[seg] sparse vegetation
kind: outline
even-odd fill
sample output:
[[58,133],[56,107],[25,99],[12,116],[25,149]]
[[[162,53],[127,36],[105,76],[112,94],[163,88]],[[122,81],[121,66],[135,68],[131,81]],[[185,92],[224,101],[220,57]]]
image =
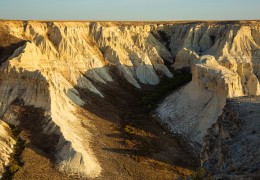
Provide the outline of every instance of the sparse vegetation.
[[25,141],[20,138],[19,135],[21,133],[21,129],[17,127],[11,126],[13,138],[16,140],[16,143],[14,147],[14,150],[10,157],[10,164],[6,169],[6,171],[3,176],[3,179],[7,180],[12,179],[13,176],[23,165],[22,157],[21,156],[23,151],[25,147]]
[[191,175],[192,180],[213,180],[213,179],[212,175],[203,168],[199,168],[198,170]]
[[145,137],[146,136],[152,137],[151,136],[153,135],[149,133],[144,131],[144,130],[139,129],[130,125],[126,125],[124,129],[124,130],[126,133],[136,135]]
[[162,81],[155,89],[149,90],[144,92],[140,103],[144,110],[144,111],[149,112],[157,107],[160,100],[161,100],[165,97],[170,93],[177,89],[183,85],[188,83],[191,79],[192,78],[191,73],[188,72],[184,70],[180,71],[173,71],[173,78],[168,78]]
[[129,147],[132,148],[134,148],[138,146],[138,142],[129,140],[128,139],[123,142]]
[[154,126],[150,125],[158,122],[151,116],[153,110],[157,107],[161,100],[175,90],[183,85],[188,83],[191,79],[191,75],[188,71],[182,70],[184,71],[173,72],[174,78],[165,78],[158,86],[149,89],[143,92],[138,103],[138,105],[132,108],[125,114],[124,119],[125,123],[122,130],[126,133],[124,144],[129,148],[133,148],[138,150],[138,153],[131,154],[131,157],[139,162],[145,159],[142,154],[152,154],[160,151],[160,147],[158,146],[160,134],[158,128],[151,128]]
[[140,100],[138,103],[139,111],[140,109],[142,110],[137,112],[134,110],[135,111],[130,111],[125,115],[125,119],[130,119],[135,120],[149,118],[149,113],[156,108],[161,100],[175,90],[179,88],[183,85],[186,84],[191,81],[192,76],[190,75],[192,74],[187,71],[184,70],[180,71],[173,71],[173,78],[168,78],[163,80],[159,85],[152,89],[144,91]]

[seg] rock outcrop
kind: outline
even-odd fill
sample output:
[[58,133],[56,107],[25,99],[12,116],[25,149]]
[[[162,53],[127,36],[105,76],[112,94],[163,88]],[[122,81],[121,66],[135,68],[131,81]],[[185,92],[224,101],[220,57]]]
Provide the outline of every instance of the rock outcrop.
[[25,106],[33,106],[42,110],[44,115],[42,119],[44,123],[43,132],[48,135],[57,135],[59,139],[56,149],[56,161],[61,170],[65,171],[69,174],[76,174],[86,177],[94,178],[100,176],[102,168],[91,148],[92,135],[89,130],[95,131],[97,128],[91,120],[91,113],[82,110],[86,100],[81,99],[79,89],[84,89],[94,94],[100,98],[104,98],[103,87],[109,86],[115,82],[116,76],[138,89],[146,85],[157,85],[162,77],[174,77],[165,64],[172,65],[176,69],[187,67],[192,70],[193,78],[192,82],[170,96],[161,104],[157,110],[158,115],[162,121],[168,124],[173,132],[181,134],[196,144],[201,144],[207,129],[216,121],[224,106],[226,98],[247,95],[259,95],[260,62],[259,58],[260,52],[260,26],[258,21],[246,22],[208,22],[168,23],[157,22],[151,23],[137,22],[61,22],[13,21],[0,21],[0,118],[11,124],[18,125],[20,120],[12,110],[13,103],[18,99],[23,102]]
[[232,99],[228,99],[222,114],[218,119],[207,131],[207,133],[203,140],[203,145],[201,153],[201,160],[202,166],[219,178],[226,178],[249,179],[255,178],[256,179],[260,177],[260,143],[259,145],[260,133],[260,97],[250,96],[252,97],[241,97]]
[[10,156],[13,152],[13,148],[15,143],[15,141],[11,136],[11,130],[7,124],[1,120],[0,121],[0,178],[2,178],[2,174],[5,172],[5,168],[8,164],[9,165]]
[[158,116],[163,122],[167,123],[174,133],[180,133],[192,142],[196,144],[201,144],[203,137],[208,129],[217,119],[225,105],[226,98],[236,97],[248,95],[260,95],[259,75],[260,51],[259,37],[260,31],[260,26],[259,22],[243,23],[224,23],[201,23],[174,25],[169,25],[166,32],[171,40],[169,44],[170,51],[175,60],[173,67],[176,69],[187,67],[191,69],[193,77],[192,82],[166,98],[164,102],[158,107],[157,112]]
[[[0,45],[5,53],[1,54],[0,83],[0,115],[6,122],[16,125],[20,123],[15,115],[10,109],[10,105],[17,99],[22,100],[26,106],[33,106],[37,108],[41,108],[45,113],[43,121],[47,124],[44,128],[44,132],[49,135],[55,134],[59,136],[59,142],[56,148],[57,152],[56,156],[56,160],[61,170],[65,170],[69,174],[76,174],[93,178],[99,176],[102,169],[90,147],[91,135],[86,127],[87,126],[91,129],[95,128],[92,122],[88,121],[87,115],[83,113],[80,106],[84,105],[84,101],[81,99],[77,88],[86,89],[102,98],[103,94],[95,85],[94,83],[106,85],[113,82],[113,78],[110,73],[111,69],[115,69],[118,75],[137,88],[141,88],[141,84],[147,84],[154,85],[159,83],[161,76],[173,77],[168,69],[164,64],[164,60],[172,62],[173,58],[166,47],[150,33],[158,26],[156,25],[139,24],[135,25],[111,23],[71,22],[50,22],[20,21],[0,21],[2,38],[2,42]],[[81,124],[85,124],[84,128]]]

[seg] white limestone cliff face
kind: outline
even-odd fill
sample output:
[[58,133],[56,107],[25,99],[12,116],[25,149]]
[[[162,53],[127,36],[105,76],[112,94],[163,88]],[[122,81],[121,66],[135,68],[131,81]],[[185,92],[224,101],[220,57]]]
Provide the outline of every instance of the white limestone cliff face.
[[154,85],[159,83],[159,78],[156,72],[157,70],[169,77],[172,77],[172,75],[166,67],[163,60],[164,59],[172,63],[172,56],[161,42],[156,39],[150,32],[156,29],[156,25],[132,26],[125,26],[115,27],[110,25],[106,23],[104,27],[102,24],[96,23],[91,26],[90,30],[101,51],[104,55],[104,57],[110,64],[115,65],[125,78],[136,87],[140,88],[138,81],[145,84],[150,84]]
[[[114,81],[109,71],[111,66],[116,68],[119,73],[131,84],[137,88],[141,88],[141,84],[149,84],[153,85],[159,83],[161,74],[172,77],[162,58],[172,61],[171,55],[161,42],[152,36],[150,32],[156,27],[154,26],[141,25],[133,26],[123,26],[110,23],[68,22],[43,22],[1,21],[0,24],[6,32],[13,36],[26,41],[23,45],[16,49],[0,67],[0,116],[7,122],[15,125],[19,124],[13,112],[9,110],[10,106],[14,100],[18,98],[24,101],[25,105],[32,105],[45,111],[46,121],[47,125],[44,129],[45,134],[58,134],[60,139],[56,147],[57,152],[56,157],[59,168],[69,174],[76,174],[81,176],[94,178],[100,175],[102,168],[92,151],[90,144],[92,140],[91,135],[86,127],[95,129],[94,124],[83,115],[80,107],[85,103],[80,99],[79,94],[75,87],[83,88],[95,93],[102,98],[103,96],[102,92],[96,88],[93,82],[101,83],[105,85]],[[51,119],[51,123],[46,120]],[[83,128],[82,124],[86,124]]]
[[215,118],[219,116],[222,112],[222,108],[225,104],[225,98],[218,96],[213,92],[203,89],[193,82],[192,82],[165,98],[162,104],[160,104],[157,110],[158,116],[161,121],[168,126],[171,131],[177,134],[181,135],[190,142],[195,151],[199,151],[197,144],[200,144],[200,140],[204,137],[205,133],[210,125],[215,122]]
[[157,114],[162,121],[169,125],[173,132],[180,133],[194,143],[201,144],[206,131],[217,119],[221,114],[223,108],[227,97],[236,97],[248,95],[260,95],[259,75],[260,51],[259,37],[260,31],[260,26],[259,22],[253,22],[249,23],[234,24],[224,23],[200,23],[176,25],[169,25],[167,28],[163,27],[168,36],[171,40],[169,45],[172,56],[176,58],[173,67],[176,69],[187,67],[191,68],[192,74],[192,82],[171,95],[165,98],[164,102],[157,108]]
[[50,22],[22,21],[0,21],[0,29],[11,36],[25,41],[11,54],[5,60],[0,67],[0,118],[11,124],[19,124],[14,114],[10,110],[10,106],[14,100],[18,98],[24,101],[25,105],[31,105],[44,110],[47,124],[44,130],[46,134],[59,134],[59,141],[56,147],[56,159],[60,169],[65,171],[69,174],[78,174],[85,177],[95,178],[99,176],[102,171],[102,166],[98,161],[91,147],[91,142],[93,138],[88,129],[95,130],[95,124],[88,119],[89,114],[80,108],[85,103],[80,97],[77,87],[87,89],[101,98],[105,95],[96,83],[108,87],[113,81],[112,68],[116,70],[118,75],[137,88],[141,88],[143,84],[155,85],[159,83],[161,76],[173,77],[164,62],[172,63],[175,57],[174,67],[178,69],[184,67],[191,67],[193,75],[192,82],[167,98],[157,110],[162,121],[170,125],[173,131],[188,137],[199,144],[207,128],[216,120],[225,104],[226,97],[230,97],[246,95],[260,95],[259,88],[260,66],[259,60],[260,30],[258,22],[238,23],[233,24],[223,23],[189,23],[185,24],[165,23],[133,23],[99,22]]
[[[53,123],[45,127],[47,134],[57,133],[57,127],[59,127],[60,142],[56,148],[59,149],[57,156],[57,160],[61,169],[66,169],[69,174],[74,174],[87,175],[95,177],[100,173],[100,167],[92,152],[89,148],[89,142],[81,139],[82,137],[89,138],[88,133],[80,126],[83,118],[76,114],[77,107],[75,103],[83,103],[73,92],[73,86],[60,74],[47,69],[43,70],[38,66],[37,61],[40,61],[41,54],[34,55],[35,52],[39,52],[35,46],[31,44],[25,44],[25,48],[20,50],[23,52],[2,66],[3,67],[1,75],[1,115],[4,115],[4,120],[9,121],[12,116],[8,116],[8,111],[6,111],[11,103],[17,98],[22,99],[26,105],[33,105],[36,107],[43,108],[46,112],[47,115],[51,117]],[[32,65],[26,62],[32,62],[35,61]]]
[[5,170],[4,168],[9,164],[9,160],[11,153],[12,155],[14,145],[15,143],[14,139],[11,136],[11,131],[7,124],[1,120],[0,121],[0,178],[2,178],[2,174],[6,171]]

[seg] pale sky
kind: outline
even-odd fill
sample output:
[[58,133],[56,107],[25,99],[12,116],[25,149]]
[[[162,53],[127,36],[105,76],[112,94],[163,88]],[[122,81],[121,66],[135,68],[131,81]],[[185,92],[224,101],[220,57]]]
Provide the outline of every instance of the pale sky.
[[21,19],[26,20],[30,19],[39,20],[230,20],[253,19],[260,19],[260,0],[0,0],[0,19]]

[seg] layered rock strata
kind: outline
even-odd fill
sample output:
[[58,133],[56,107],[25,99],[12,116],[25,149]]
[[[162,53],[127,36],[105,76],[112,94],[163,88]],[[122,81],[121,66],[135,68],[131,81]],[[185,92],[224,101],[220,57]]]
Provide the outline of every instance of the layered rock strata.
[[176,133],[181,134],[194,143],[202,145],[202,140],[207,130],[217,119],[221,114],[226,102],[226,98],[236,97],[248,95],[260,95],[259,79],[260,47],[259,41],[260,37],[260,26],[259,22],[243,23],[224,23],[195,23],[179,25],[169,25],[165,32],[170,40],[169,45],[170,52],[175,59],[173,66],[176,69],[187,67],[191,69],[193,77],[192,82],[166,98],[164,102],[157,108],[157,114],[162,121],[167,124],[172,131]]
[[158,84],[162,76],[173,77],[168,69],[164,64],[164,59],[172,63],[172,56],[165,46],[150,33],[155,30],[158,25],[137,25],[106,23],[78,22],[46,22],[24,21],[0,21],[2,38],[0,46],[3,53],[1,54],[0,83],[0,115],[6,122],[16,125],[20,124],[14,112],[10,110],[11,104],[17,99],[23,101],[25,106],[32,106],[42,109],[46,118],[44,118],[45,125],[43,130],[48,135],[54,134],[59,135],[59,141],[54,151],[57,151],[56,158],[59,167],[67,173],[94,178],[100,175],[102,169],[99,163],[91,149],[90,144],[92,137],[87,129],[95,129],[94,123],[86,117],[90,116],[80,109],[84,104],[77,89],[86,89],[102,98],[104,94],[95,86],[95,82],[107,86],[113,82],[113,78],[110,73],[111,68],[116,69],[118,75],[136,88],[141,88],[141,84],[148,84],[153,85]]
[[7,124],[1,120],[0,121],[0,178],[2,178],[2,176],[5,171],[5,167],[9,165],[10,161],[10,156],[13,152],[13,148],[15,144],[15,140],[12,138],[11,134],[11,130]]
[[65,170],[69,174],[78,174],[82,176],[94,178],[99,176],[102,169],[91,147],[92,136],[88,129],[96,130],[95,124],[88,119],[89,114],[80,108],[86,103],[80,97],[78,89],[86,89],[103,99],[104,95],[98,85],[108,86],[115,81],[111,70],[135,88],[141,88],[145,85],[155,85],[159,83],[161,77],[169,77],[173,76],[165,64],[172,65],[176,69],[187,67],[192,70],[193,78],[192,82],[167,98],[157,109],[157,113],[161,120],[167,124],[173,132],[181,134],[191,141],[201,144],[206,131],[222,112],[226,98],[247,95],[260,95],[259,85],[260,69],[259,63],[260,47],[260,26],[258,21],[246,22],[190,22],[184,23],[158,22],[150,23],[94,22],[47,22],[25,21],[0,21],[0,64],[0,115],[6,122],[16,125],[20,123],[10,107],[17,98],[25,103],[23,105],[43,109],[46,125],[43,129],[46,134],[50,135],[55,134],[59,136],[59,141],[57,146],[56,161],[61,170]]

